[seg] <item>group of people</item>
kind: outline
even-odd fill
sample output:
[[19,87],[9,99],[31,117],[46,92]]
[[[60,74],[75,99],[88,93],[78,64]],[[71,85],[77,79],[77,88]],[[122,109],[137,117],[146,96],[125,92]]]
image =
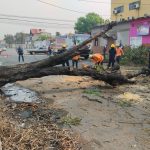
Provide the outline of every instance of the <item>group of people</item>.
[[[72,60],[72,65],[74,69],[75,65],[77,69],[78,67],[78,62],[80,58],[80,55],[77,55],[73,57]],[[61,54],[67,51],[66,45],[64,45],[63,44],[62,49],[61,48],[58,52],[58,54]],[[68,59],[66,60],[61,64],[64,66],[70,67],[69,60]]]
[[119,63],[120,65],[120,60],[122,55],[124,55],[123,48],[122,50],[121,46],[117,45],[116,46],[113,44],[112,44],[110,49],[109,52],[109,59],[108,68],[112,66],[113,68],[116,61],[118,65]]
[[[109,50],[108,55],[109,53],[109,60],[107,68],[114,67],[115,61],[118,65],[120,62],[121,56],[125,54],[124,53],[121,47],[122,46],[116,45],[115,47],[115,44],[112,44],[110,49]],[[95,65],[103,65],[104,59],[105,61],[107,51],[107,47],[103,47],[105,48],[105,53],[103,55],[100,53],[96,53],[92,55],[89,56],[92,61]],[[78,64],[80,57],[80,55],[77,55],[73,57],[72,60],[72,66],[74,69],[74,67],[78,68]],[[58,53],[59,54],[61,54],[67,51],[66,46],[67,45],[63,45],[62,47],[63,48],[59,50]],[[70,67],[69,60],[65,60],[62,64],[64,66]]]
[[[119,45],[112,44],[110,49],[109,50],[109,60],[107,68],[114,67],[115,61],[118,65],[120,62],[121,56],[125,54],[124,53],[122,49]],[[92,55],[90,55],[90,59],[92,60],[95,65],[103,65],[103,63],[106,57],[107,48],[105,45],[103,52],[103,56],[101,53],[97,53]],[[78,68],[78,63],[80,59],[80,55],[77,55],[72,58],[72,65],[73,69],[74,67]],[[20,63],[21,57],[23,62],[24,62],[23,49],[19,46],[17,50],[18,56],[19,56],[18,59]],[[58,54],[61,54],[67,51],[66,45],[63,45],[61,49],[58,52]],[[64,66],[70,67],[69,60],[64,58],[65,59],[63,63],[61,64]],[[52,51],[49,46],[48,50],[51,55]]]

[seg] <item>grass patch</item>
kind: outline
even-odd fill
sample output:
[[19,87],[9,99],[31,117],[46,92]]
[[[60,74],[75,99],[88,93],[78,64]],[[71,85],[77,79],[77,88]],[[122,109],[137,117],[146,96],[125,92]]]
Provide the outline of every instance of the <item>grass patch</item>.
[[82,119],[81,119],[77,117],[73,118],[70,116],[66,116],[62,118],[61,121],[62,124],[69,125],[69,126],[74,125],[75,126],[80,125],[80,123]]
[[97,89],[88,89],[82,92],[85,94],[93,95],[97,96],[100,96],[100,91]]
[[125,107],[131,107],[132,105],[130,101],[120,101],[119,100],[118,105],[124,108]]

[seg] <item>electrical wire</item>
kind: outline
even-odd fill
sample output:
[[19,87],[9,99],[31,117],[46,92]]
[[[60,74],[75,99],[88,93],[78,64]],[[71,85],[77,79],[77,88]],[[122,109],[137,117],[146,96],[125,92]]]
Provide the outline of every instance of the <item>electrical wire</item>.
[[19,21],[27,22],[32,23],[40,23],[50,25],[56,25],[61,26],[72,25],[70,24],[66,24],[52,23],[47,22],[35,21],[22,19],[10,18],[8,18],[4,17],[6,18],[3,17],[1,18],[0,19],[1,20],[6,20]]
[[[109,4],[121,4],[121,5],[125,4],[129,4],[130,3],[123,2],[123,3],[109,2],[102,2],[90,0],[77,0],[83,2],[96,3]],[[150,5],[150,4],[142,3],[140,4],[143,5]],[[132,2],[131,1],[131,3],[132,3]]]
[[16,22],[12,21],[14,22],[7,20],[5,21],[0,21],[0,25],[1,23],[4,24],[10,24],[8,25],[13,24],[18,26],[22,25],[23,26],[27,26],[31,27],[31,26],[35,27],[39,27],[42,28],[40,27],[45,28],[51,28],[62,29],[60,28],[65,29],[74,29],[72,27],[68,27],[58,26],[53,26],[42,24],[36,24],[30,23],[26,24],[28,23],[19,22],[15,21]]
[[34,17],[22,16],[14,15],[4,14],[0,14],[0,16],[10,17],[21,18],[33,19],[37,20],[41,20],[54,21],[67,22],[75,22],[75,20],[70,20],[56,19],[46,18]]
[[83,13],[81,14],[85,13],[84,14],[89,12],[86,12],[74,10],[67,8],[62,7],[55,4],[49,3],[44,1],[38,0],[36,1],[39,1],[41,3],[55,7],[61,9],[72,12],[79,13]]

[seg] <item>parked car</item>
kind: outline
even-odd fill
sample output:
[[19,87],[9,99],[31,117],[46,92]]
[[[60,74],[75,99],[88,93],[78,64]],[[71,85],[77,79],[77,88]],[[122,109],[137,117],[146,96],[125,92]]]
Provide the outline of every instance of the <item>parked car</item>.
[[33,55],[34,54],[48,54],[48,49],[47,48],[39,47],[41,48],[27,50],[29,54]]
[[80,56],[86,58],[84,59],[88,59],[91,52],[91,51],[90,47],[86,45],[87,46],[82,47],[81,50],[82,51],[80,55]]

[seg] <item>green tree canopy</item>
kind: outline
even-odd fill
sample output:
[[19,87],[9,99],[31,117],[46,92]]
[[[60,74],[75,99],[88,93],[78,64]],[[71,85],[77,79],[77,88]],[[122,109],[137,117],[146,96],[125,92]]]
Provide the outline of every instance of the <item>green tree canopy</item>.
[[7,44],[13,44],[14,42],[14,36],[10,34],[6,34],[8,35],[5,35],[4,39]]
[[36,40],[41,41],[42,41],[50,39],[50,36],[46,35],[40,35],[38,39]]
[[77,22],[75,24],[75,31],[78,33],[87,33],[91,32],[91,30],[94,26],[99,25],[103,23],[104,23],[104,19],[97,14],[95,13],[89,13],[84,17],[82,17],[78,18]]
[[17,44],[25,44],[25,41],[28,36],[29,38],[29,34],[24,33],[20,32],[21,33],[16,33],[14,37],[16,45]]

